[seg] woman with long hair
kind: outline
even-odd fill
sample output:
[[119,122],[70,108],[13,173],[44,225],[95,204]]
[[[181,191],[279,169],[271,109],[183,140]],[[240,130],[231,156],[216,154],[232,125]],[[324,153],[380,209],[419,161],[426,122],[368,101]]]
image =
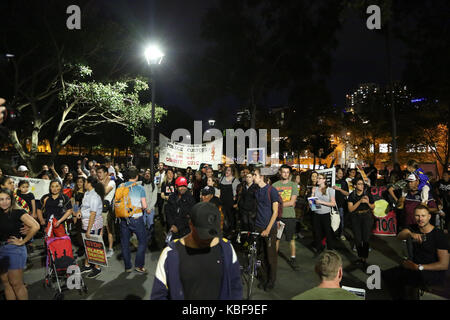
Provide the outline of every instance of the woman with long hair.
[[355,189],[348,197],[348,208],[351,215],[351,221],[355,244],[359,258],[355,263],[366,265],[369,252],[369,241],[372,229],[373,221],[373,216],[372,211],[375,207],[374,200],[370,192],[366,192],[365,184],[362,177],[356,177],[353,182]]
[[19,196],[17,194],[16,189],[15,191],[14,181],[13,179],[7,176],[2,176],[0,179],[0,188],[9,190],[12,192],[15,199],[15,203],[22,209],[23,209],[28,213],[30,213],[31,207],[30,209],[26,201]]
[[315,197],[315,207],[313,207],[313,218],[314,240],[314,246],[316,250],[316,255],[320,254],[324,250],[324,246],[322,245],[322,241],[326,236],[327,250],[333,250],[333,232],[331,226],[331,216],[330,216],[332,208],[336,206],[335,197],[335,190],[327,186],[325,175],[319,173],[317,178],[318,186],[314,187],[312,193],[312,197]]
[[[102,215],[103,207],[103,202],[105,195],[105,189],[103,184],[95,177],[89,176],[85,183],[85,187],[86,191],[82,203],[80,212],[77,217],[82,219],[82,232],[88,240],[91,235],[101,235],[103,227],[103,219]],[[80,273],[90,272],[87,277],[92,278],[98,276],[101,272],[101,268],[97,265],[91,267],[86,258],[84,265],[80,269]]]
[[86,178],[83,176],[79,176],[76,180],[74,190],[71,201],[72,201],[73,209],[74,213],[72,217],[73,226],[75,231],[73,236],[77,243],[79,248],[77,254],[78,256],[82,256],[84,253],[84,248],[83,242],[81,237],[81,233],[82,229],[81,220],[77,218],[79,212],[81,207],[83,198],[86,191],[85,186]]
[[236,227],[236,218],[237,198],[237,188],[240,183],[238,178],[236,169],[231,166],[225,168],[225,175],[221,179],[219,183],[220,199],[222,203],[225,219],[225,232],[227,233],[235,231]]
[[[24,210],[17,205],[14,195],[9,189],[0,189],[0,277],[5,289],[5,295],[7,300],[28,300],[28,293],[23,281],[23,273],[26,266],[27,258],[27,250],[25,245],[36,233],[40,228],[38,223]],[[20,230],[23,224],[29,228],[27,235],[23,239]]]
[[[169,198],[171,194],[175,192],[175,184],[174,171],[170,168],[169,167],[166,171],[163,182],[161,186],[161,197],[164,202],[163,203],[162,212],[163,210],[163,215],[161,215],[161,218],[165,220],[160,222],[164,225],[166,220],[165,208],[166,206]],[[168,228],[170,226],[167,226],[167,230]]]

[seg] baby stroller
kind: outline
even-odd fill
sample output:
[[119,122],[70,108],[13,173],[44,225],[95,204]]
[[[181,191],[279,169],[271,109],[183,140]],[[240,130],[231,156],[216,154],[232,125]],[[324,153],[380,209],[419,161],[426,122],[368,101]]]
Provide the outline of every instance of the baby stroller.
[[55,300],[64,300],[64,296],[63,289],[77,289],[81,295],[82,292],[87,293],[87,288],[80,273],[76,262],[73,256],[71,239],[66,233],[63,225],[61,225],[57,228],[53,227],[57,220],[51,217],[48,223],[45,241],[47,249],[46,270],[44,286],[48,288],[54,287],[55,282],[56,284],[56,292],[53,298]]

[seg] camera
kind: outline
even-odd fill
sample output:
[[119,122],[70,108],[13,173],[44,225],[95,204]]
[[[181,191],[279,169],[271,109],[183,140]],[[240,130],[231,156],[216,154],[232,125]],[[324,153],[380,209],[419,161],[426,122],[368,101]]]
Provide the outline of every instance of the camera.
[[6,107],[6,109],[3,113],[3,121],[2,125],[9,129],[18,129],[21,123],[21,114],[17,111],[13,109]]
[[[7,128],[10,129],[18,129],[20,125],[21,121],[21,115],[18,111],[3,105],[4,106],[1,106],[6,108],[7,109],[2,112],[3,114],[3,120],[2,125]],[[0,67],[6,66],[15,56],[12,54],[0,54]]]

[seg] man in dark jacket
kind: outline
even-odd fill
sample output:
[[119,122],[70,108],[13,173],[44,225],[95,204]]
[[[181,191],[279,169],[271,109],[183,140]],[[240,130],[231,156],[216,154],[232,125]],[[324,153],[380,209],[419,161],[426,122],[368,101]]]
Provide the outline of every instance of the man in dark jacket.
[[240,276],[240,266],[235,252],[231,243],[225,238],[221,239],[220,218],[220,213],[216,205],[208,202],[201,202],[192,207],[189,224],[191,232],[186,236],[171,242],[162,252],[157,265],[151,296],[151,300],[242,300],[242,284]]
[[173,239],[181,238],[182,237],[189,233],[189,214],[191,209],[194,205],[196,203],[194,198],[187,188],[188,184],[185,177],[178,177],[175,182],[176,190],[169,198],[165,210],[169,229],[173,234]]
[[239,217],[241,221],[241,230],[248,231],[254,231],[254,226],[256,214],[256,201],[255,192],[259,189],[258,185],[253,183],[253,177],[251,173],[247,173],[245,177],[245,181],[240,184],[237,189],[238,197],[238,203]]

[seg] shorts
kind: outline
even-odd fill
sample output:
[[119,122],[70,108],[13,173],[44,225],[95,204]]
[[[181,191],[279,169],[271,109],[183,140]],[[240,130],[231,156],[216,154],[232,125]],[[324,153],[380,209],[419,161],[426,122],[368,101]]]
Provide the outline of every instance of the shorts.
[[27,251],[26,246],[18,246],[11,244],[7,244],[0,247],[0,273],[5,273],[9,270],[25,269],[26,265],[27,257]]
[[114,233],[114,226],[115,216],[113,215],[111,210],[107,212],[102,212],[103,226],[108,228],[111,233]]
[[282,218],[281,221],[286,224],[285,225],[281,239],[283,239],[283,238],[287,241],[295,240],[295,235],[297,218]]

